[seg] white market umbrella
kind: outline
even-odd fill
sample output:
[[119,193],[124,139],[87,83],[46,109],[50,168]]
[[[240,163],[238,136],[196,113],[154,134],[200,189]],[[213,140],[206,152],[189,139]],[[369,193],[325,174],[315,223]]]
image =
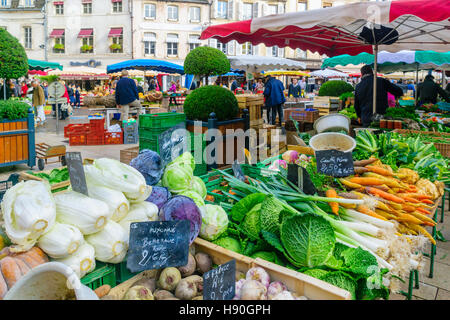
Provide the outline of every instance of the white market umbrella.
[[228,57],[232,69],[236,69],[243,70],[253,73],[278,69],[291,70],[297,70],[306,68],[306,64],[302,62],[279,57],[274,57],[251,55],[239,55],[235,56],[230,56]]
[[343,72],[341,72],[334,70],[329,69],[325,69],[323,70],[319,70],[311,72],[310,71],[310,76],[324,78],[344,78],[348,77],[348,74]]

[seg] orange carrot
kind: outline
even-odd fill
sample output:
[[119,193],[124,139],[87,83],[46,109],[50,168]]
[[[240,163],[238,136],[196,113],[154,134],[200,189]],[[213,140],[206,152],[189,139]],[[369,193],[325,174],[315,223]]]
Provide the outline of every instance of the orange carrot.
[[419,207],[417,208],[416,209],[416,210],[428,215],[431,213],[429,211]]
[[407,195],[410,197],[411,197],[415,198],[419,200],[427,199],[431,200],[432,198],[432,197],[428,195],[424,195],[416,193],[411,193]]
[[[339,204],[336,202],[330,202],[328,203],[332,211],[335,215],[339,215]],[[336,191],[332,188],[331,188],[326,191],[326,197],[331,198],[338,198]]]
[[365,186],[372,185],[383,185],[384,183],[384,181],[380,179],[376,178],[368,177],[353,177],[349,179],[350,182]]
[[409,228],[414,230],[425,235],[431,242],[432,244],[436,245],[436,241],[435,240],[426,230],[426,229],[418,225],[413,224],[409,223],[407,223],[407,225]]
[[402,209],[407,212],[413,212],[415,211],[415,207],[411,206],[407,204],[402,204]]
[[205,198],[205,200],[212,202],[214,202],[214,200],[215,200],[213,196],[209,195],[208,194]]
[[365,168],[372,172],[379,174],[383,176],[391,176],[393,175],[389,170],[379,167],[371,165],[369,165],[365,167]]
[[370,185],[367,187],[371,187],[379,189],[383,191],[387,192],[391,189],[388,186],[383,184],[384,185]]
[[403,194],[398,194],[398,197],[400,197],[407,201],[408,202],[414,203],[418,203],[420,202],[416,199],[408,196],[409,195]]
[[434,202],[428,199],[422,199],[421,202],[427,204],[434,204]]
[[387,221],[387,219],[373,211],[368,208],[367,206],[363,205],[358,205],[357,207],[357,211],[359,211],[361,213],[377,218],[381,220]]
[[376,196],[398,203],[403,203],[406,201],[401,198],[386,192],[382,191],[381,190],[369,187],[366,187],[366,192]]

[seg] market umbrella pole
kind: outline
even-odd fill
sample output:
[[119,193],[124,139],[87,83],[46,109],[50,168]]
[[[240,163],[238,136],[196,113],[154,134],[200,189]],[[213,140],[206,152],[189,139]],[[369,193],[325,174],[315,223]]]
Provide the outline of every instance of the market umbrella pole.
[[378,49],[378,44],[375,44],[373,48],[374,58],[374,72],[373,91],[373,113],[375,116],[376,112],[376,101],[377,95],[376,97],[377,89],[377,73],[378,65],[377,61]]
[[417,62],[416,77],[415,92],[415,101],[417,106],[417,102],[419,101],[417,101],[418,97],[417,95],[418,89],[417,91],[418,85],[419,69],[419,65]]

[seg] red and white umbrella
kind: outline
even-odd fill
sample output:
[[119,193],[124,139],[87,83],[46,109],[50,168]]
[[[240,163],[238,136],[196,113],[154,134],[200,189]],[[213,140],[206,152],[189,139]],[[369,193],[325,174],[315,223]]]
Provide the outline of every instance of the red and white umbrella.
[[[450,38],[450,0],[400,0],[387,2],[362,2],[314,10],[266,16],[249,20],[210,26],[202,32],[200,39],[215,38],[224,43],[235,40],[239,43],[250,42],[254,45],[262,43],[268,46],[290,47],[296,49],[308,50],[329,56],[345,54],[355,55],[364,52],[372,53],[377,56],[378,50],[382,50],[394,52],[402,50],[430,50],[442,52],[449,50]],[[375,75],[377,68],[377,63],[375,58]],[[376,92],[376,81],[374,81],[374,92]],[[374,93],[374,112],[376,110]]]

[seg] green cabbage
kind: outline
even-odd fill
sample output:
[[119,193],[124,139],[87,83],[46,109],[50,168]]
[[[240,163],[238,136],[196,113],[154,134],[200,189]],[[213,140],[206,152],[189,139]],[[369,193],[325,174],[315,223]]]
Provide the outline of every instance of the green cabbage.
[[239,253],[241,253],[241,247],[239,241],[234,238],[227,236],[223,237],[221,237],[214,241],[212,242],[215,244],[226,249]]
[[182,192],[178,195],[182,195],[191,198],[199,208],[200,208],[206,205],[203,199],[196,191],[187,190]]
[[281,228],[281,241],[285,249],[286,256],[291,263],[299,268],[303,266],[311,268],[322,265],[332,256],[336,240],[333,228],[329,222],[323,218],[312,214],[307,214],[300,216],[295,216],[284,219]]
[[260,221],[261,229],[279,235],[279,226],[280,228],[279,217],[280,213],[283,209],[283,206],[279,200],[273,196],[268,196],[262,203],[261,207],[260,216]]
[[175,165],[181,166],[182,167],[189,168],[193,171],[195,168],[195,160],[191,153],[190,152],[186,152],[181,155],[168,164],[168,166]]
[[225,212],[223,208],[217,205],[206,204],[202,213],[202,223],[201,225],[200,236],[204,239],[211,241],[216,239],[226,231],[229,222],[227,213]]
[[256,240],[259,239],[259,235],[261,231],[260,218],[260,212],[262,205],[260,202],[259,204],[255,205],[247,214],[244,219],[244,220],[241,225],[241,226],[243,230],[252,240]]
[[202,179],[196,176],[194,176],[191,182],[191,189],[199,194],[202,198],[203,199],[206,197],[207,193],[206,185],[205,184]]
[[175,164],[166,167],[162,180],[162,185],[168,188],[171,193],[178,194],[186,190],[190,190],[191,183],[193,176],[193,171],[189,167],[185,167]]

